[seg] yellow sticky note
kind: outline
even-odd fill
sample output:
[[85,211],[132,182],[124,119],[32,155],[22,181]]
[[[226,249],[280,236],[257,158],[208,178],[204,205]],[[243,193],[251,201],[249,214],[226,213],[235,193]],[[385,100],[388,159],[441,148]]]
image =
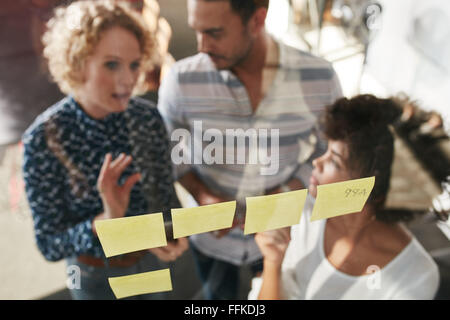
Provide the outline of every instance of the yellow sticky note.
[[299,190],[276,194],[246,198],[246,217],[244,230],[244,234],[248,234],[281,228],[294,225],[299,223],[307,195],[307,189]]
[[171,209],[174,239],[200,233],[208,232],[228,228],[232,226],[234,216],[236,208],[236,201],[229,201],[220,203],[190,208]]
[[329,184],[321,185],[317,186],[317,195],[310,221],[324,219],[356,212],[360,212],[363,208],[374,186],[375,181],[375,177],[371,177],[367,178],[364,178]]
[[143,294],[170,291],[172,290],[172,283],[169,268],[160,270],[136,274],[125,276],[108,278],[110,286],[117,299]]
[[153,213],[144,215],[96,221],[95,225],[97,233],[105,254],[108,257],[131,252],[157,247],[166,246],[167,244],[162,213]]

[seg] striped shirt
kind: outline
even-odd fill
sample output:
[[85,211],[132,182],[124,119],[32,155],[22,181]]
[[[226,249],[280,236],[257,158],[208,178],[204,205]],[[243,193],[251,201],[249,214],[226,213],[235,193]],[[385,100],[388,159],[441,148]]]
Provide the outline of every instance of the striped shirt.
[[[172,136],[170,140],[180,148],[172,148],[172,161],[174,161],[174,151],[182,149],[186,158],[183,164],[175,163],[177,179],[192,170],[213,193],[231,200],[237,200],[239,204],[245,204],[245,197],[263,195],[266,190],[276,187],[296,177],[307,187],[312,168],[312,160],[326,150],[326,143],[318,137],[317,119],[322,110],[341,96],[341,88],[337,77],[330,63],[322,59],[283,44],[279,43],[279,63],[272,83],[257,109],[253,111],[246,89],[237,77],[230,70],[217,70],[208,55],[201,53],[176,62],[163,80],[160,90],[158,107],[170,134],[185,129],[191,134],[185,140]],[[254,261],[262,257],[252,236],[244,236],[242,230],[237,228],[219,240],[209,233],[190,236],[194,245],[205,254],[238,265]],[[257,143],[252,143],[249,133],[253,128],[257,133]],[[245,154],[245,163],[239,162],[238,154]],[[216,159],[223,159],[211,163],[207,158],[210,154]],[[246,143],[238,144],[238,139],[244,139]],[[272,172],[264,175],[264,168]],[[256,154],[258,161],[251,161]]]

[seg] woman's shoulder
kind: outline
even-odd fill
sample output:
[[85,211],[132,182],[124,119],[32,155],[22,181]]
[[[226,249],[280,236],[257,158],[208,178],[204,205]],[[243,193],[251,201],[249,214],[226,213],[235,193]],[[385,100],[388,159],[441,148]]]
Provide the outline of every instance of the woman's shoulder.
[[151,117],[155,117],[159,119],[161,119],[161,117],[156,105],[153,101],[140,97],[135,96],[137,97],[132,97],[129,102],[129,106],[127,110],[128,113],[132,116],[144,117],[146,118]]
[[135,96],[129,99],[129,106],[127,110],[128,111],[135,114],[145,115],[146,114],[152,114],[158,111],[156,104],[152,101],[139,96]]
[[127,117],[131,120],[139,123],[139,127],[145,128],[146,129],[159,128],[164,125],[163,120],[159,112],[155,103],[149,100],[139,97],[134,97],[130,99],[129,106],[126,111]]
[[69,120],[73,120],[74,118],[71,114],[71,104],[72,99],[70,97],[66,97],[49,107],[43,112],[39,115],[36,118],[28,128],[27,128],[22,137],[22,142],[26,145],[34,141],[38,142],[45,133],[45,131],[49,124],[64,123],[64,119]]
[[[397,246],[403,246],[402,250],[395,256],[393,265],[395,265],[400,268],[401,272],[413,274],[422,277],[439,278],[439,273],[437,265],[435,261],[417,238],[403,225],[398,225],[403,231],[401,239],[397,241]],[[406,241],[408,241],[406,245],[404,245]]]
[[407,246],[405,249],[410,249],[409,252],[409,258],[411,262],[414,261],[417,266],[429,271],[431,273],[438,273],[438,268],[436,263],[428,252],[414,235],[411,235],[411,241],[408,248]]
[[440,281],[440,275],[438,265],[414,235],[412,235],[410,242],[396,258],[396,263],[393,263],[389,269],[392,277],[396,278],[401,285],[396,298],[403,299],[407,298],[420,299],[433,299],[438,289]]

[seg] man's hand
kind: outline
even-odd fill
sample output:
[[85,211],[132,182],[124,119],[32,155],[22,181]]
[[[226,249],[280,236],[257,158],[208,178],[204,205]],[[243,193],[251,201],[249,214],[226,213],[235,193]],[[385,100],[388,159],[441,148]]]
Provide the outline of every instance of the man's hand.
[[[206,187],[202,186],[202,187],[197,189],[194,195],[194,197],[197,202],[199,206],[209,205],[227,201],[228,200],[224,198],[216,195],[209,191]],[[212,233],[216,238],[220,238],[224,236],[230,232],[232,228],[236,226],[234,221],[233,220],[233,225],[231,228],[214,231]]]
[[197,194],[196,200],[200,207],[201,206],[208,205],[217,203],[227,201],[227,200],[221,197],[217,196],[210,192],[205,189],[206,190],[199,191]]
[[[287,183],[286,184],[292,191],[297,190],[305,189],[305,187],[301,181],[295,178],[293,178]],[[281,193],[283,192],[281,186],[282,185],[278,186],[278,187],[266,190],[265,194],[267,195],[271,195]]]
[[232,227],[230,228],[213,231],[212,232],[212,233],[215,237],[219,239],[226,235],[234,228],[239,226],[243,231],[244,227],[244,226],[240,220],[235,218],[236,219],[233,219]]
[[174,261],[179,257],[187,250],[189,245],[188,242],[187,238],[178,238],[177,241],[173,241],[169,242],[167,246],[163,247],[149,249],[149,251],[159,258],[161,260],[165,262],[169,262]]
[[[179,181],[184,188],[194,197],[199,206],[209,205],[227,201],[229,200],[215,194],[208,189],[203,183],[194,173],[190,172],[184,176]],[[237,221],[233,221],[233,224],[231,228],[214,231],[212,233],[215,237],[220,238],[224,236],[230,232],[232,228],[236,227],[239,223]]]

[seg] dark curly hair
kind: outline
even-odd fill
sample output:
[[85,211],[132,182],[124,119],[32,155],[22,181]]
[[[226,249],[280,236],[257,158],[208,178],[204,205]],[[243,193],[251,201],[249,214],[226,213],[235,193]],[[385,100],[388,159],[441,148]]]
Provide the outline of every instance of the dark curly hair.
[[269,0],[203,0],[206,1],[229,1],[232,9],[234,12],[240,15],[243,23],[246,24],[258,8],[265,7],[263,8],[268,8],[269,2]]
[[371,95],[359,95],[351,99],[343,98],[339,99],[333,104],[327,107],[321,121],[322,130],[327,139],[343,141],[347,144],[349,152],[347,167],[355,177],[366,177],[375,176],[375,184],[367,203],[374,207],[377,220],[392,223],[411,220],[414,213],[406,210],[388,210],[384,208],[387,194],[390,186],[391,170],[394,154],[394,138],[390,128],[394,124],[399,121],[403,108],[395,99],[381,99]]

